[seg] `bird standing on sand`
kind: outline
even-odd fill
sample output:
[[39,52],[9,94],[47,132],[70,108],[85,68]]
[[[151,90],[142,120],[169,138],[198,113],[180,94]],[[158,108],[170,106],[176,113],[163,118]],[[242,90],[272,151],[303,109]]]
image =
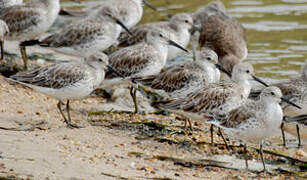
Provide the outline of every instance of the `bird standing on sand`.
[[[169,111],[194,120],[203,121],[209,119],[212,115],[216,113],[220,114],[227,113],[245,103],[247,99],[250,92],[251,87],[249,79],[253,79],[262,83],[264,83],[261,80],[253,75],[254,73],[253,67],[248,63],[238,63],[234,68],[232,73],[232,77],[231,81],[222,81],[218,83],[212,83],[208,85],[194,91],[187,96],[168,100],[164,100],[153,102],[153,106],[161,109],[165,109]],[[211,142],[213,145],[213,125],[210,129],[211,133]],[[227,147],[227,141],[223,138],[224,141]]]
[[[301,75],[298,77],[286,80],[276,83],[272,84],[272,86],[277,86],[275,87],[281,88],[280,89],[285,97],[293,102],[298,104],[303,109],[292,108],[294,107],[287,105],[289,104],[282,103],[282,108],[285,116],[288,117],[294,117],[302,115],[307,114],[307,62],[302,66],[301,71]],[[285,147],[286,145],[285,136],[284,132],[284,128],[287,129],[288,127],[287,123],[295,123],[295,121],[290,121],[286,119],[285,119],[286,124],[283,123],[281,128],[282,130],[283,143]],[[250,96],[250,98],[254,99],[258,97],[261,92],[261,90],[252,90]],[[298,140],[298,145],[300,148],[301,144],[300,133],[299,128],[299,124],[296,124],[296,129]]]
[[[140,77],[154,75],[159,73],[166,63],[168,50],[166,46],[170,45],[174,46],[186,52],[188,52],[187,50],[179,45],[171,39],[166,31],[162,29],[153,29],[152,31],[148,32],[146,37],[146,41],[140,43],[135,45],[120,49],[109,56],[110,64],[113,68],[118,74],[113,72],[107,73],[106,78],[107,79],[105,83],[109,82],[112,83],[116,82],[118,83],[122,82],[122,77],[129,79],[135,77]],[[138,112],[135,94],[136,93],[136,89],[131,88],[131,95],[132,95],[135,107],[135,111]],[[119,78],[119,74],[123,76]]]
[[[19,5],[16,5],[4,8],[0,12],[0,19],[6,22],[10,32],[5,38],[5,40],[21,42],[38,38],[49,29],[54,22],[57,16],[60,9],[60,4],[59,0],[32,0]],[[25,46],[20,45],[20,49],[23,61],[24,61],[24,69],[27,69],[27,65],[28,59]]]
[[[54,64],[49,66],[36,68],[32,70],[18,73],[10,77],[14,81],[24,85],[33,89],[36,91],[55,98],[59,100],[57,106],[66,123],[68,127],[78,128],[79,127],[71,122],[70,112],[70,108],[69,104],[71,99],[81,99],[85,98],[97,87],[101,84],[104,79],[105,74],[108,64],[108,58],[105,54],[101,53],[97,53],[88,57],[86,60],[78,62],[65,62]],[[65,116],[61,108],[62,101],[67,100],[66,109],[68,117]]]
[[[266,171],[266,168],[263,156],[262,144],[265,139],[271,138],[279,135],[280,131],[280,126],[282,122],[283,116],[283,112],[281,107],[279,103],[282,101],[298,108],[298,106],[287,100],[283,97],[280,89],[276,87],[272,86],[273,87],[267,87],[261,92],[259,101],[248,100],[246,103],[239,107],[234,109],[228,113],[222,114],[214,115],[212,120],[207,121],[221,128],[229,135],[245,142],[254,143],[260,144],[260,154],[263,165],[264,171]],[[246,169],[248,169],[248,162],[245,157]],[[245,143],[245,153],[247,153],[246,148],[247,148]]]
[[106,6],[101,8],[94,13],[87,17],[67,25],[60,29],[56,32],[45,38],[41,40],[37,40],[25,42],[24,41],[23,45],[34,45],[38,44],[43,47],[47,47],[52,49],[58,52],[74,56],[86,57],[98,51],[102,51],[108,48],[112,45],[116,43],[122,28],[129,31],[127,28],[119,18],[119,12],[114,8]]

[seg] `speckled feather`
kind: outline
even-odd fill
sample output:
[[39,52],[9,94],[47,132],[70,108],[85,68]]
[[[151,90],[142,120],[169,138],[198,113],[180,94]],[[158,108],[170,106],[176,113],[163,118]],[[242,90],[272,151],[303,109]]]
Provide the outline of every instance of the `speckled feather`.
[[[231,103],[232,108],[238,107],[240,105],[246,100],[242,97],[243,95],[237,92],[241,92],[243,90],[233,83],[222,82],[217,84],[211,84],[193,93],[186,97],[179,99],[172,100],[161,103],[155,105],[161,108],[169,109],[174,110],[182,110],[185,112],[195,113],[200,115],[204,117],[207,117],[214,113],[218,111],[223,113],[223,111],[228,112],[230,108],[228,107]],[[236,103],[233,102],[233,99],[237,99]]]
[[171,66],[162,70],[159,74],[152,76],[139,78],[135,78],[134,81],[142,83],[142,84],[151,88],[155,90],[161,90],[167,93],[159,92],[164,94],[162,95],[172,96],[170,97],[179,96],[183,96],[193,90],[201,87],[207,84],[212,83],[218,83],[220,76],[220,74],[215,65],[218,61],[218,56],[212,51],[207,49],[203,49],[199,52],[196,53],[200,55],[195,61],[191,59],[187,63]]
[[100,35],[107,35],[106,32],[106,27],[108,26],[105,26],[100,22],[93,19],[86,19],[70,24],[71,25],[65,27],[58,32],[49,36],[41,41],[39,45],[46,47],[52,47],[56,48],[63,47],[72,47],[77,46],[95,41]]
[[166,109],[178,114],[194,119],[203,120],[209,117],[213,114],[217,113],[222,114],[227,113],[232,110],[240,106],[245,103],[247,99],[250,92],[251,86],[248,80],[251,79],[253,72],[253,68],[250,64],[246,63],[238,63],[234,68],[232,75],[232,79],[227,81],[222,81],[218,83],[212,83],[207,85],[200,88],[197,88],[193,91],[185,96],[180,97],[176,98],[169,98],[166,100],[160,100],[153,102],[153,106],[163,109]]
[[279,104],[281,100],[282,94],[279,88],[275,87],[267,87],[263,91],[259,100],[255,101],[249,100],[241,106],[232,110],[228,113],[223,113],[213,114],[212,118],[209,122],[219,127],[224,129],[227,134],[241,140],[253,143],[260,143],[264,140],[278,135],[280,134],[280,127],[283,117],[283,112]]
[[[115,52],[109,56],[110,61],[110,65],[123,76],[128,77],[133,76],[140,72],[148,66],[149,66],[151,62],[156,61],[156,59],[160,59],[161,58],[158,51],[154,48],[151,46],[144,43],[145,44],[141,44],[134,46],[128,47]],[[111,78],[118,77],[118,75],[112,72],[107,72],[106,77],[107,79]]]
[[10,78],[24,83],[31,84],[37,86],[49,88],[58,89],[71,85],[86,78],[84,72],[84,67],[80,64],[76,63],[76,64],[72,66],[72,64],[68,62],[67,63],[63,62],[65,63],[60,63],[49,66],[44,67],[36,68],[33,70],[24,72],[20,72]]
[[21,41],[30,40],[34,39],[38,37],[48,30],[55,20],[58,14],[60,7],[59,0],[52,0],[54,1],[49,0],[43,2],[39,0],[28,1],[20,5],[16,5],[4,8],[0,11],[0,19],[4,20],[7,24],[9,28],[10,32],[6,39],[9,40],[14,40]]
[[24,31],[33,26],[36,26],[41,21],[40,16],[40,10],[35,7],[28,5],[15,5],[17,6],[12,6],[1,10],[1,14],[0,18],[6,22],[12,34],[13,33],[19,33]]

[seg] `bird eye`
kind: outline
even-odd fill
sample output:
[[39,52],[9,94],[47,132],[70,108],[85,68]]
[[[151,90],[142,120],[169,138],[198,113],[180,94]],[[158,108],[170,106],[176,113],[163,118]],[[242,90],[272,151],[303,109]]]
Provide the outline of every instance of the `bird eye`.
[[246,73],[250,73],[250,70],[247,70]]
[[209,61],[213,60],[210,58],[212,57],[210,57],[205,58]]
[[276,94],[273,92],[271,92],[271,95],[274,96]]
[[163,35],[161,34],[158,35],[161,37],[163,37]]
[[185,23],[189,23],[189,21],[187,20],[185,20]]
[[104,62],[103,61],[101,58],[97,60],[100,62]]

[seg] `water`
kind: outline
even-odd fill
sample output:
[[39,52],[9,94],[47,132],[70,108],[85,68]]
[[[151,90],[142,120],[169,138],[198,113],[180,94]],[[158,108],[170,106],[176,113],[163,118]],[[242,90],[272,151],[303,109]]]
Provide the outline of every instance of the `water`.
[[[256,70],[256,74],[270,82],[278,81],[278,79],[284,79],[297,76],[301,66],[307,58],[307,0],[272,0],[268,1],[262,0],[253,0],[249,1],[235,0],[222,0],[230,15],[237,18],[243,25],[246,29],[249,53],[247,61],[253,64]],[[206,5],[209,1],[189,0],[150,0],[154,6],[159,8],[157,12],[145,7],[144,16],[141,23],[162,20],[166,20],[168,14],[173,14],[181,12],[190,12],[195,10],[202,6]],[[79,5],[69,2],[64,2],[63,5],[69,8],[79,6],[83,7],[89,5],[93,5],[100,1],[88,0]]]

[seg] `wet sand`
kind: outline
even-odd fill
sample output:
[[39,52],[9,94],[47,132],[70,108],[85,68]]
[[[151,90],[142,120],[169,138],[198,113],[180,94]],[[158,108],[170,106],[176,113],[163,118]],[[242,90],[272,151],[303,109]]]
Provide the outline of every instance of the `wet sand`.
[[[19,85],[9,83],[4,77],[0,75],[0,112],[1,116],[0,127],[0,177],[32,179],[155,179],[222,179],[275,178],[294,177],[294,175],[304,176],[298,166],[290,164],[290,159],[266,154],[267,164],[272,174],[266,174],[260,173],[262,166],[260,159],[254,148],[249,151],[253,156],[253,161],[250,155],[250,168],[254,171],[246,173],[243,157],[240,152],[240,148],[234,147],[234,151],[230,153],[225,148],[220,137],[215,135],[218,144],[214,147],[209,146],[210,138],[209,127],[206,123],[194,122],[194,133],[182,131],[183,121],[176,120],[174,115],[165,116],[152,114],[144,115],[134,115],[130,113],[110,113],[96,112],[104,110],[105,100],[100,97],[94,97],[83,100],[72,102],[72,117],[75,122],[87,126],[80,129],[70,129],[66,127],[56,107],[57,101]],[[306,162],[306,155],[303,148],[299,149],[295,148],[296,142],[290,142],[290,148],[284,148],[280,146],[281,140],[264,148],[278,152]],[[289,174],[276,171],[277,168],[294,172]],[[240,144],[232,141],[233,146]]]

